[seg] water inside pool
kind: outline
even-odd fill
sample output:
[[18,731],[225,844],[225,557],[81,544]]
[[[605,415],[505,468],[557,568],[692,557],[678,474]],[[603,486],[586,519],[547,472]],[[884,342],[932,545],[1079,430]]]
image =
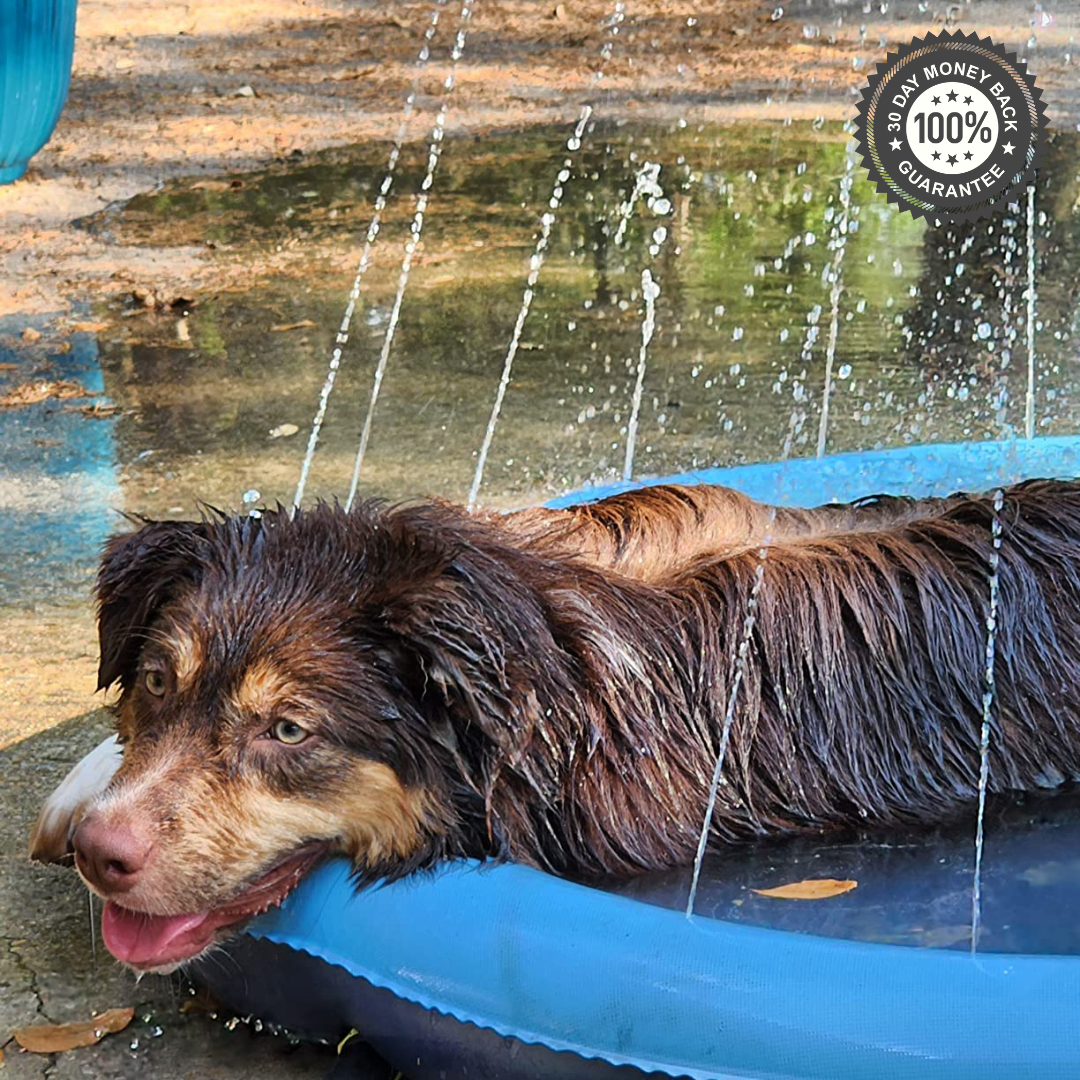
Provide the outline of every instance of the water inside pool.
[[[945,828],[901,834],[873,832],[796,838],[708,854],[694,908],[697,915],[757,926],[874,943],[968,951],[971,939],[973,817],[967,814]],[[982,908],[978,947],[981,952],[1032,954],[1080,954],[1080,929],[1073,913],[1080,882],[1080,860],[1072,855],[1080,836],[1080,792],[1070,791],[990,799],[986,819],[987,842],[982,868]],[[685,907],[691,872],[685,869],[610,884],[610,891],[681,911]],[[754,891],[820,877],[859,883],[852,891],[821,901],[790,901],[760,895]]]

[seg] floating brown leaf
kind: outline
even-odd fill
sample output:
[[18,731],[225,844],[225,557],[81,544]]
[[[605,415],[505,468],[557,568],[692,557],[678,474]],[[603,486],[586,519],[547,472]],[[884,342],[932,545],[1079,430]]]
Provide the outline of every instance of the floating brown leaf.
[[311,319],[305,319],[297,322],[275,325],[271,327],[271,332],[286,332],[298,329],[314,327],[316,325]]
[[129,1025],[134,1015],[134,1008],[114,1008],[106,1011],[89,1021],[54,1025],[38,1025],[20,1029],[14,1033],[14,1038],[23,1049],[31,1052],[44,1054],[68,1051],[77,1048],[95,1045],[106,1035],[122,1031]]
[[858,883],[854,880],[822,879],[808,879],[768,889],[752,889],[751,891],[759,895],[773,898],[797,900],[816,900],[830,898],[850,891],[856,888]]

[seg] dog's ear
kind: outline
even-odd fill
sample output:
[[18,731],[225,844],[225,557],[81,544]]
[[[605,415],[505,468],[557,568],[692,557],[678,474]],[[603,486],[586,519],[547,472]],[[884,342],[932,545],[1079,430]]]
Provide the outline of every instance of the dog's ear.
[[463,587],[451,573],[427,580],[421,588],[398,598],[382,614],[396,642],[400,669],[410,671],[409,683],[420,692],[428,714],[454,718],[465,726],[476,728],[505,749],[511,737],[505,721],[512,694],[510,673],[507,669],[506,629],[502,624],[502,613],[485,602],[485,587]]
[[160,607],[167,601],[181,582],[194,579],[198,574],[197,542],[205,533],[206,525],[198,522],[155,522],[143,520],[142,527],[132,533],[115,536],[106,543],[97,581],[98,618],[100,655],[98,690],[107,688],[119,679],[125,688],[130,685],[146,631]]
[[[450,561],[439,573],[416,581],[382,610],[382,623],[395,639],[398,656],[407,656],[408,680],[430,725],[428,734],[455,756],[474,762],[499,762],[515,771],[537,791],[547,796],[554,789],[549,756],[527,753],[540,731],[541,698],[548,698],[567,675],[561,667],[547,662],[559,650],[536,593],[503,562],[471,550]],[[572,697],[574,688],[564,685],[561,692]],[[481,773],[493,771],[484,764]]]

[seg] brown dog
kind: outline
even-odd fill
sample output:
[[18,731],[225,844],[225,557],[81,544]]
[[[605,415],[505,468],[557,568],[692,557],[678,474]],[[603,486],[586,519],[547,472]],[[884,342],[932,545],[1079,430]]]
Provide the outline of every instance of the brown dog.
[[[100,576],[101,687],[121,684],[117,713],[124,765],[77,825],[74,845],[78,870],[107,903],[102,926],[111,952],[137,969],[166,969],[203,951],[225,931],[283,898],[303,873],[329,852],[348,854],[362,881],[405,874],[451,856],[510,857],[565,875],[620,874],[687,863],[693,856],[732,686],[732,669],[756,575],[765,571],[713,827],[715,842],[796,830],[942,820],[973,800],[978,782],[993,509],[987,496],[917,502],[890,499],[776,515],[724,489],[656,488],[575,510],[478,519],[448,505],[320,507],[297,514],[150,524],[109,544]],[[1004,502],[990,790],[1056,785],[1080,771],[1080,571],[1080,484],[1039,480],[1009,489]],[[767,530],[772,541],[763,563],[758,548]]]

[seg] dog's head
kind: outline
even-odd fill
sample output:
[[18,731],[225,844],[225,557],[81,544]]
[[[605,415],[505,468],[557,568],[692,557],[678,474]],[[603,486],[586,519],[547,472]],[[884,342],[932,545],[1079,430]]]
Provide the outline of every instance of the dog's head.
[[393,877],[470,847],[465,834],[484,831],[484,799],[475,762],[503,745],[514,674],[501,648],[507,633],[524,643],[541,613],[508,614],[497,563],[483,556],[451,517],[441,522],[436,507],[392,512],[371,505],[349,514],[325,505],[291,518],[282,513],[181,523],[154,522],[109,543],[99,577],[100,687],[120,686],[116,715],[124,762],[106,791],[90,807],[73,836],[77,868],[90,887],[107,901],[102,924],[106,943],[116,957],[139,969],[169,969],[210,947],[225,931],[280,901],[315,862],[331,852],[350,856],[361,878]]

